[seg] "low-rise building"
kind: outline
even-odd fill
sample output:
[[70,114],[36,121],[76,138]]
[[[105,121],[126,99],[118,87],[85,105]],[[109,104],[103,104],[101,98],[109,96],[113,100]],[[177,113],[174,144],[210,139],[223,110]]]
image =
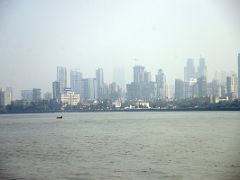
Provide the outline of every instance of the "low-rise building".
[[65,92],[61,94],[60,97],[59,101],[64,105],[77,106],[80,101],[80,94],[77,94],[71,91],[72,90],[66,90],[68,91],[63,91]]

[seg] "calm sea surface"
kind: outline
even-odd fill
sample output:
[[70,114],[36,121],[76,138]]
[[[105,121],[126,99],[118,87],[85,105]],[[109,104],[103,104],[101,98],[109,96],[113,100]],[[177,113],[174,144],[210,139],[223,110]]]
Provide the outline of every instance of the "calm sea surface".
[[103,180],[107,179],[136,180],[187,180],[201,179],[220,180],[240,179],[240,112],[111,112],[107,113],[63,113],[63,119],[56,119],[57,113],[47,114],[26,114],[0,115],[0,179],[54,180],[64,179],[77,180]]

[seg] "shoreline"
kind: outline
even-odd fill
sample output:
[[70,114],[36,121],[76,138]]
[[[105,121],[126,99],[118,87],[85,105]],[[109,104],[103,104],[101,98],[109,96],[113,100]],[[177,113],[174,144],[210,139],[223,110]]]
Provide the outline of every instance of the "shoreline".
[[146,109],[142,108],[144,109],[120,109],[98,110],[72,110],[54,111],[38,111],[40,112],[34,111],[26,111],[12,112],[8,112],[0,113],[0,115],[3,114],[29,114],[34,113],[32,114],[39,113],[55,113],[74,112],[72,113],[77,112],[81,113],[94,112],[98,113],[101,112],[195,112],[193,111],[198,112],[203,111],[201,112],[208,111],[230,111],[228,112],[235,111],[240,111],[240,109],[238,108],[215,108],[217,109],[211,108],[185,108],[167,109],[162,109],[152,108]]

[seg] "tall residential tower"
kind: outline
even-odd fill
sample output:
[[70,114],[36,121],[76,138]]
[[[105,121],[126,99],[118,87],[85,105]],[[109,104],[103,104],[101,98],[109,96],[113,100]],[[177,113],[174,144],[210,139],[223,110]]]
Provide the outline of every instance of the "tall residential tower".
[[187,59],[187,63],[185,67],[184,68],[184,81],[190,81],[191,79],[196,77],[196,74],[194,64],[193,59]]
[[197,76],[198,78],[202,77],[206,77],[207,79],[207,67],[205,63],[205,59],[201,57],[199,60],[199,65],[197,71]]
[[66,67],[58,66],[57,69],[57,80],[60,84],[60,93],[63,93],[65,88],[67,87],[67,71]]
[[70,86],[73,92],[79,94],[80,94],[81,88],[82,73],[81,73],[79,69],[73,69],[75,70],[71,70],[70,73]]
[[240,52],[238,55],[238,97],[240,97]]
[[102,68],[98,68],[96,71],[96,76],[97,90],[97,97],[101,99],[102,97],[103,99],[104,93],[104,81],[103,70]]

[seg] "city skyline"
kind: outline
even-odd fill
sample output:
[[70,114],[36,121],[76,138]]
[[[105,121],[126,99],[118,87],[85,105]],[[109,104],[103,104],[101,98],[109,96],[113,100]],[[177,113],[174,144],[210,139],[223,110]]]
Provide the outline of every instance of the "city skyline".
[[[15,98],[19,98],[21,89],[42,88],[43,92],[51,91],[50,85],[56,78],[55,67],[63,66],[69,69],[79,68],[84,77],[95,77],[95,70],[100,67],[104,70],[104,81],[110,84],[113,80],[113,70],[117,68],[125,69],[125,84],[132,82],[132,67],[137,64],[144,66],[148,72],[152,72],[152,79],[159,68],[165,72],[167,83],[174,84],[175,77],[183,79],[184,75],[182,69],[185,65],[186,59],[191,58],[195,60],[195,67],[200,57],[204,57],[208,70],[208,76],[211,80],[217,71],[222,70],[228,72],[232,71],[237,72],[236,54],[240,52],[240,12],[238,11],[239,1],[235,0],[223,1],[210,1],[205,0],[193,1],[187,0],[170,2],[165,0],[159,1],[111,1],[107,0],[99,1],[59,1],[0,1],[0,17],[1,23],[0,30],[1,34],[0,39],[0,87],[12,86]],[[68,82],[70,77],[68,73]]]
[[[227,86],[227,78],[230,78],[232,76],[236,76],[238,82],[239,65],[240,53],[238,53],[237,60],[238,65],[236,71],[224,72],[226,71],[216,71],[215,76],[209,79],[207,71],[207,65],[205,61],[205,58],[201,57],[198,59],[199,61],[197,65],[194,61],[194,59],[190,58],[186,59],[185,65],[182,70],[184,74],[182,78],[177,77],[176,76],[172,82],[166,81],[167,74],[164,70],[160,68],[156,72],[146,71],[149,69],[144,66],[135,64],[131,69],[132,73],[132,79],[129,83],[134,82],[134,83],[149,82],[155,81],[157,82],[162,82],[157,84],[162,87],[164,92],[171,86],[175,87],[176,83],[175,80],[180,80],[184,82],[193,81],[197,80],[198,78],[203,76],[206,77],[206,82],[211,82],[215,80],[220,81],[217,83],[223,84]],[[73,68],[69,69],[63,66],[58,66],[54,69],[56,69],[56,75],[55,80],[50,83],[47,91],[42,91],[42,87],[38,86],[39,87],[34,87],[22,89],[18,92],[21,95],[17,96],[13,92],[12,94],[13,100],[22,99],[22,95],[23,91],[33,91],[29,89],[40,89],[43,93],[41,94],[49,93],[51,92],[54,100],[55,94],[53,86],[56,86],[56,83],[59,83],[59,87],[60,91],[59,93],[63,93],[65,88],[70,88],[76,93],[80,93],[81,85],[81,81],[89,81],[95,80],[96,86],[96,90],[95,94],[97,93],[99,97],[102,97],[101,92],[104,88],[105,84],[109,85],[112,83],[116,83],[115,81],[109,82],[104,81],[105,78],[104,73],[104,69],[99,67],[95,71],[95,75],[90,77],[86,77],[79,68]],[[124,87],[117,83],[121,89],[127,93],[127,87],[128,83],[126,82]],[[163,98],[162,92],[158,92],[156,96]],[[189,62],[191,67],[190,72],[185,68],[189,66]],[[118,74],[119,78],[125,76],[125,74]],[[164,76],[164,81],[163,79],[159,80],[159,78],[163,78],[161,76]],[[13,87],[12,86],[8,86],[6,87],[0,87],[3,88]],[[159,73],[164,74],[158,77]],[[216,76],[219,73],[222,77]],[[100,82],[101,86],[100,88],[98,82]],[[170,89],[171,93],[172,93],[173,89]],[[199,71],[202,73],[199,76]],[[43,100],[45,98],[42,96]],[[124,71],[121,72],[124,73]],[[114,77],[114,71],[113,74]]]

